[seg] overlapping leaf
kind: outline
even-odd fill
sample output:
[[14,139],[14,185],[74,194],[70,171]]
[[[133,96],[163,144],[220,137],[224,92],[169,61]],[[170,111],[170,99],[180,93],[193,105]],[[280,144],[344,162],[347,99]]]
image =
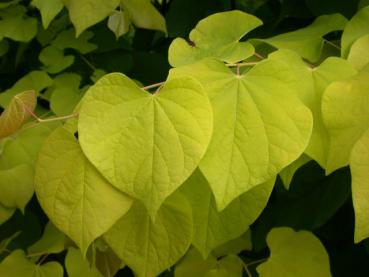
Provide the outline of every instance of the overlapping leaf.
[[341,53],[343,57],[347,57],[349,53],[351,47],[356,40],[363,36],[367,34],[369,34],[369,6],[362,8],[357,14],[356,13],[353,17],[347,24],[342,35],[342,39],[341,46],[342,44]]
[[63,277],[63,267],[59,263],[55,262],[49,262],[42,265],[37,265],[28,260],[25,254],[22,250],[16,250],[4,259],[0,264],[0,276],[7,277],[21,276],[24,277]]
[[334,57],[330,57],[323,61],[319,66],[312,68],[308,65],[294,52],[287,50],[280,50],[269,55],[268,59],[258,66],[253,72],[261,76],[272,76],[282,81],[292,88],[294,92],[312,112],[314,120],[312,134],[308,145],[305,151],[305,153],[320,164],[324,168],[326,167],[329,144],[329,136],[322,118],[321,107],[322,96],[325,89],[328,85],[334,81],[341,80],[355,75],[357,72],[346,60]]
[[285,227],[273,229],[268,235],[267,239],[271,254],[267,261],[258,266],[257,269],[260,277],[266,277],[270,276],[277,277],[281,276],[285,277],[306,276],[328,277],[331,276],[328,255],[323,245],[312,233],[305,231],[294,232],[292,229]]
[[37,32],[37,20],[34,18],[26,16],[27,9],[23,6],[19,5],[12,5],[7,8],[3,10],[0,10],[0,40],[5,37],[5,38],[9,38],[16,41],[24,42],[28,42],[36,36]]
[[323,118],[328,130],[330,138],[330,146],[328,150],[328,157],[326,170],[328,174],[341,167],[349,165],[349,159],[352,148],[358,140],[369,127],[369,112],[368,108],[369,102],[369,72],[363,72],[349,79],[332,83],[325,91],[322,100],[322,110]]
[[317,18],[315,20],[312,24],[304,28],[299,29],[293,32],[285,33],[266,39],[259,39],[254,41],[259,41],[267,43],[279,49],[289,49],[294,51],[303,57],[312,62],[316,62],[319,60],[322,50],[324,42],[323,36],[331,32],[336,31],[343,30],[347,22],[346,18],[340,14],[334,14],[330,15],[324,15]]
[[[149,1],[145,0],[121,0],[121,4],[123,8],[128,14],[132,22],[138,27],[148,29],[159,30],[165,33],[167,33],[165,21],[164,17],[160,13]],[[146,16],[141,16],[144,14]]]
[[42,71],[32,71],[20,79],[10,88],[0,94],[0,106],[5,108],[10,102],[13,97],[18,94],[25,91],[33,90],[37,93],[51,85],[52,81],[48,74]]
[[369,188],[368,184],[369,174],[369,128],[357,142],[354,147],[351,154],[350,161],[350,167],[352,175],[352,195],[355,214],[355,242],[359,242],[364,239],[369,237],[369,222],[368,218],[369,212]]
[[104,238],[117,255],[129,266],[138,277],[147,277],[156,276],[160,273],[174,264],[185,254],[191,243],[193,229],[191,208],[185,197],[178,193],[175,193],[168,198],[161,207],[157,214],[154,223],[142,203],[136,202],[128,213],[119,220],[104,236]]
[[93,25],[101,21],[112,13],[119,4],[121,0],[108,0],[110,1],[102,0],[63,0],[63,1],[69,12],[69,15],[72,22],[76,29],[76,36],[78,37],[84,30]]
[[237,62],[247,58],[254,54],[254,48],[249,42],[238,42],[244,35],[262,24],[260,20],[252,15],[239,11],[230,11],[221,13],[214,14],[200,21],[192,31],[189,36],[189,42],[181,38],[175,39],[170,46],[168,55],[170,64],[175,67],[183,65],[190,64],[207,57],[212,57],[231,63]]
[[169,76],[193,75],[201,81],[209,95],[214,110],[214,131],[212,139],[206,154],[200,164],[200,168],[208,181],[214,193],[218,209],[223,210],[231,201],[252,188],[270,179],[286,166],[298,158],[306,148],[311,133],[312,119],[310,111],[304,106],[287,85],[280,81],[276,72],[276,76],[259,74],[256,66],[247,73],[236,75],[222,63],[214,60],[207,60],[172,70]]
[[64,7],[63,2],[62,0],[32,0],[32,5],[38,8],[40,11],[42,19],[42,22],[44,29],[47,29],[50,23],[59,13],[63,8]]
[[92,241],[104,233],[130,208],[132,201],[129,197],[118,191],[105,180],[84,156],[77,141],[74,137],[72,133],[63,127],[59,127],[46,140],[40,153],[38,162],[36,167],[35,188],[38,199],[43,209],[54,224],[77,243],[84,255]]
[[[368,64],[369,64],[369,55],[368,51],[369,47],[369,34],[368,34],[364,36],[355,41],[352,46],[348,55],[347,59],[357,70],[361,70],[362,69]],[[368,23],[369,21],[369,16],[368,18]]]
[[196,277],[226,277],[230,276],[235,277],[242,277],[243,265],[244,267],[242,260],[238,256],[234,255],[228,255],[217,260],[215,257],[211,256],[204,260],[199,253],[195,249],[191,249],[176,267],[174,277],[185,277],[189,276]]
[[103,77],[95,85],[89,89],[84,98],[79,117],[79,135],[82,148],[87,157],[106,178],[118,189],[142,201],[153,217],[163,201],[188,178],[197,166],[207,147],[212,133],[212,109],[208,98],[200,83],[189,77],[178,78],[168,81],[159,92],[153,95],[140,89],[134,82],[124,75],[120,74],[111,74]]
[[208,183],[200,171],[196,170],[193,175],[189,178],[183,186],[182,190],[189,201],[193,209],[194,233],[192,244],[197,248],[204,258],[208,256],[210,252],[220,245],[238,237],[247,230],[249,226],[253,223],[260,214],[266,205],[274,185],[274,178],[266,183],[257,186],[231,202],[228,207],[221,212],[217,211],[215,200]]

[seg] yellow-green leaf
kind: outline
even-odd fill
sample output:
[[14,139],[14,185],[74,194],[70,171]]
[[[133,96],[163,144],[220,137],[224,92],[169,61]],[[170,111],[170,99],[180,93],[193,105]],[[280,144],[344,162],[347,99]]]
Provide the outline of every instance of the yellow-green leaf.
[[66,270],[68,274],[68,277],[103,277],[103,276],[97,269],[94,265],[90,265],[88,261],[82,256],[80,251],[77,249],[73,248],[69,248],[68,252],[66,256],[65,261]]
[[22,164],[9,169],[0,170],[0,203],[4,206],[8,208],[18,208],[23,211],[26,205],[32,197],[34,190],[34,186],[32,177],[33,175],[33,170],[28,164]]
[[[369,55],[368,51],[369,47],[369,34],[360,38],[354,42],[352,46],[348,55],[347,59],[357,70],[361,70],[362,69],[368,64],[369,64]],[[369,19],[368,17],[368,21],[369,23]]]
[[81,99],[83,95],[83,91],[80,90],[81,76],[77,74],[71,73],[66,73],[57,76],[53,81],[53,84],[49,91],[51,94],[50,103],[50,107],[53,112],[58,116],[63,116],[67,115],[72,114],[74,109]]
[[200,164],[200,168],[210,185],[215,196],[218,209],[222,210],[234,199],[258,185],[269,180],[285,167],[299,157],[305,149],[309,141],[312,127],[312,119],[311,112],[302,103],[288,86],[276,77],[256,73],[258,65],[249,71],[240,75],[235,74],[221,62],[213,60],[206,60],[194,64],[171,70],[170,77],[189,75],[196,77],[203,85],[208,94],[213,107],[214,117],[214,130],[212,139],[205,155]]
[[34,90],[37,93],[51,85],[52,81],[48,74],[42,71],[32,71],[20,79],[9,89],[5,91],[0,94],[0,106],[5,108],[10,102],[13,97],[18,94],[24,91]]
[[123,215],[127,212],[131,205],[132,201],[129,197],[118,191],[106,181],[87,159],[83,154],[79,145],[72,132],[67,131],[64,127],[59,127],[46,139],[40,152],[38,162],[36,166],[35,187],[37,196],[41,206],[55,226],[61,230],[71,238],[80,247],[83,254],[84,255],[92,241],[104,233]]
[[238,42],[244,35],[262,24],[261,20],[252,15],[239,11],[228,11],[214,14],[200,21],[192,31],[189,36],[190,43],[181,38],[175,39],[170,46],[168,55],[170,64],[174,67],[193,63],[207,57],[213,57],[222,61],[232,63],[240,61],[254,55],[254,48],[249,42]]
[[353,147],[358,140],[369,127],[369,72],[363,72],[349,79],[332,83],[325,91],[322,100],[322,110],[323,118],[329,133],[330,139],[330,145],[328,150],[328,154],[326,170],[327,175],[337,169],[348,165],[351,151]]
[[69,12],[70,19],[75,27],[76,29],[76,36],[78,37],[84,30],[93,25],[101,21],[110,15],[115,9],[119,4],[120,0],[63,0],[63,1]]
[[243,262],[238,256],[234,255],[228,255],[217,260],[214,256],[209,256],[205,261],[198,252],[194,249],[190,249],[186,255],[181,261],[175,268],[175,277],[189,277],[187,276],[196,277],[241,277],[243,269]]
[[105,239],[114,252],[129,266],[138,277],[149,277],[156,276],[160,273],[174,264],[185,254],[190,245],[193,231],[191,208],[185,197],[178,193],[175,193],[168,198],[161,207],[157,213],[154,223],[142,203],[136,202],[128,213],[119,220],[104,236]]
[[357,243],[368,237],[369,237],[369,185],[368,181],[369,177],[369,131],[368,129],[356,143],[352,150],[350,158],[350,166],[352,178],[352,196],[355,214],[355,242]]
[[303,277],[327,277],[331,276],[330,270],[329,259],[328,255],[322,243],[311,232],[305,231],[296,232],[290,228],[285,227],[277,228],[271,230],[267,237],[267,241],[271,254],[267,261],[256,267],[260,277],[294,277],[298,276]]
[[64,250],[65,240],[65,235],[59,230],[49,221],[46,226],[43,234],[40,240],[39,240],[32,245],[28,248],[27,253],[33,255],[33,256],[38,255],[40,256],[46,254],[60,253]]
[[288,33],[284,33],[267,39],[254,40],[267,43],[279,49],[288,49],[292,50],[296,52],[301,56],[312,62],[317,62],[320,57],[324,43],[323,36],[331,32],[336,31],[343,30],[347,22],[347,20],[343,15],[339,14],[333,14],[331,15],[324,15],[317,18],[315,20],[312,24],[304,28],[299,29]]
[[112,15],[109,16],[108,22],[108,26],[111,31],[115,34],[116,39],[125,34],[129,31],[130,24],[130,20],[128,15],[127,12],[123,11],[114,11]]
[[157,30],[167,33],[165,21],[164,17],[156,9],[151,3],[151,1],[147,0],[121,0],[121,3],[124,9],[128,13],[131,20],[136,26],[141,28]]
[[347,24],[342,35],[341,44],[342,45],[341,49],[341,53],[342,57],[347,57],[349,53],[351,47],[356,40],[365,35],[369,34],[369,6],[367,6],[357,12],[351,19]]
[[238,237],[245,232],[261,213],[267,203],[274,185],[275,178],[267,183],[259,185],[232,201],[223,211],[218,212],[215,201],[208,183],[200,171],[196,170],[192,176],[188,179],[181,189],[189,201],[193,209],[194,235],[191,243],[198,249],[205,259],[213,249],[229,241]]
[[39,9],[41,14],[42,22],[44,29],[47,29],[50,23],[59,13],[62,9],[63,9],[64,5],[62,0],[32,0],[31,4]]
[[0,264],[0,276],[5,277],[16,277],[14,276],[21,277],[63,277],[63,267],[59,263],[55,262],[50,262],[40,265],[36,265],[26,258],[25,253],[21,250],[16,250],[4,259]]
[[118,189],[142,201],[153,217],[163,201],[183,183],[192,173],[205,153],[212,133],[212,109],[208,98],[200,83],[192,78],[186,77],[169,80],[157,94],[151,94],[139,88],[135,83],[123,74],[113,73],[103,77],[93,86],[89,89],[82,101],[82,105],[79,116],[79,136],[81,145],[84,152],[89,159],[104,176]]

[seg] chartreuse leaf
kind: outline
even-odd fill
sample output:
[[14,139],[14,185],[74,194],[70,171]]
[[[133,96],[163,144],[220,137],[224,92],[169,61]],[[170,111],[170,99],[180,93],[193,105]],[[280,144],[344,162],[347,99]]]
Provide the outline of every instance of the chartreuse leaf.
[[105,240],[113,250],[133,271],[139,277],[147,277],[156,276],[160,273],[174,264],[185,254],[191,243],[193,229],[191,208],[185,197],[177,192],[169,197],[159,209],[154,222],[143,205],[137,201],[126,215],[121,218],[104,236]]
[[108,27],[115,35],[116,39],[117,39],[128,32],[129,31],[130,23],[130,19],[128,13],[124,11],[114,11],[112,15],[109,16],[108,23]]
[[52,93],[50,101],[50,106],[52,111],[58,116],[62,116],[67,115],[72,113],[75,107],[79,102],[83,95],[79,88],[81,81],[81,76],[77,74],[71,73],[62,74],[57,76],[53,81],[53,85],[51,88],[50,93]]
[[75,37],[74,33],[74,29],[71,28],[60,33],[57,36],[51,43],[48,47],[44,48],[40,53],[39,58],[44,65],[45,70],[51,73],[57,73],[65,69],[74,63],[74,55],[64,55],[64,51],[67,49],[73,49],[83,54],[88,53],[96,49],[96,45],[88,41],[95,35],[91,32],[86,31],[77,38]]
[[368,34],[360,38],[353,43],[349,53],[347,59],[357,70],[361,70],[362,69],[368,64],[369,64],[369,54],[367,50],[369,49],[369,32],[368,30]]
[[31,4],[39,9],[41,14],[42,20],[42,22],[44,29],[47,29],[50,23],[59,13],[59,12],[63,9],[64,5],[62,0],[32,0]]
[[70,19],[75,27],[76,29],[76,36],[78,37],[84,30],[108,17],[119,4],[120,0],[108,0],[110,1],[102,0],[63,0],[63,1],[69,12]]
[[73,134],[73,133],[62,127],[59,127],[46,139],[40,152],[38,162],[36,166],[35,188],[38,199],[43,209],[55,226],[61,230],[71,238],[81,249],[83,256],[86,252],[88,247],[93,240],[104,233],[130,208],[132,201],[129,197],[118,191],[107,182],[89,162],[83,154],[78,143]]
[[201,59],[208,57],[213,57],[222,61],[232,63],[240,61],[253,55],[254,49],[252,45],[248,42],[238,42],[244,35],[262,24],[262,21],[252,15],[239,11],[228,11],[214,14],[200,21],[192,31],[189,36],[190,43],[181,38],[175,39],[170,46],[169,51],[169,62],[174,67],[193,63]]
[[361,137],[357,142],[353,148],[351,153],[350,160],[350,166],[352,177],[352,195],[355,214],[355,242],[357,243],[368,237],[369,237],[369,222],[368,218],[369,210],[369,194],[368,189],[369,167],[369,128]]
[[9,89],[5,91],[0,94],[0,106],[5,108],[10,102],[13,97],[19,93],[26,91],[33,90],[37,93],[51,85],[52,81],[48,74],[42,71],[32,71],[20,79]]
[[369,112],[368,108],[369,102],[369,72],[363,72],[349,79],[332,83],[325,91],[322,100],[322,112],[325,124],[326,124],[330,138],[326,171],[328,174],[341,167],[348,165],[351,151],[353,147],[369,126]]
[[340,14],[334,14],[330,15],[324,15],[316,18],[312,24],[306,27],[291,32],[285,33],[266,39],[258,39],[253,41],[258,42],[262,42],[267,43],[278,49],[289,49],[294,51],[304,58],[312,62],[317,62],[320,57],[324,42],[323,36],[331,32],[336,31],[343,30],[347,22],[346,18]]
[[293,277],[297,276],[306,277],[312,276],[323,277],[327,277],[331,276],[328,255],[323,245],[311,232],[305,231],[296,232],[290,228],[286,227],[271,229],[267,237],[267,241],[271,254],[267,261],[257,267],[257,271],[261,277],[266,277],[270,276],[277,277]]
[[243,262],[238,256],[234,255],[229,255],[222,258],[218,260],[214,257],[210,255],[205,261],[201,255],[196,249],[192,248],[175,268],[175,277],[185,277],[189,276],[196,277],[226,277],[231,276],[233,277],[242,276],[243,266]]
[[200,252],[205,259],[210,252],[220,245],[238,237],[247,230],[250,225],[255,221],[265,207],[267,203],[274,184],[275,178],[264,184],[259,185],[245,193],[231,202],[223,211],[218,212],[215,201],[208,183],[200,171],[196,170],[193,175],[189,178],[183,186],[182,190],[189,201],[193,209],[194,233],[192,243]]
[[185,75],[193,75],[201,81],[210,98],[214,113],[214,130],[212,139],[206,154],[200,164],[200,168],[210,185],[215,196],[218,210],[222,210],[236,198],[256,186],[271,179],[286,166],[298,158],[305,149],[308,143],[312,127],[312,117],[310,112],[293,93],[291,89],[276,77],[252,73],[258,66],[240,75],[235,74],[221,62],[213,60],[206,60],[194,64],[171,70],[170,77]]
[[12,168],[0,170],[0,203],[4,206],[10,208],[18,208],[23,211],[26,205],[31,198],[33,194],[34,190],[33,179],[30,179],[29,176],[33,176],[33,168],[26,164],[22,164]]
[[282,170],[279,174],[283,183],[284,187],[288,190],[290,186],[292,179],[297,170],[305,164],[311,160],[308,155],[303,154],[296,160],[288,166]]
[[[40,149],[43,143],[45,138],[49,135],[52,130],[60,124],[59,122],[52,122],[40,124],[31,128],[25,128],[16,133],[14,138],[9,139],[5,142],[3,151],[0,156],[0,169],[8,169],[17,166],[21,164],[27,164],[33,169]],[[28,176],[30,180],[33,180],[33,170],[32,171],[32,176]]]
[[64,49],[60,49],[56,47],[52,46],[48,46],[41,51],[39,55],[39,59],[43,64],[44,65],[43,69],[50,73],[57,73],[67,68],[73,64],[74,62],[74,56],[72,55],[64,55]]
[[43,235],[40,240],[39,240],[27,249],[28,254],[33,255],[41,255],[39,256],[46,254],[59,253],[63,251],[65,247],[64,248],[65,240],[65,235],[60,231],[49,221],[46,226]]
[[136,26],[141,28],[157,30],[167,33],[164,17],[156,9],[151,3],[150,1],[146,0],[121,0],[121,4],[125,11],[127,11],[131,20]]
[[222,257],[227,255],[232,254],[236,255],[245,250],[250,251],[252,251],[252,244],[251,231],[249,228],[248,231],[243,234],[239,237],[235,239],[229,241],[221,245],[212,251],[212,255],[218,258],[218,257]]
[[98,239],[92,244],[95,248],[96,255],[95,256],[95,265],[97,269],[101,272],[103,276],[115,276],[115,275],[120,269],[125,267],[125,265],[121,260],[113,251],[103,240],[104,239]]
[[35,91],[25,91],[14,96],[4,111],[0,116],[0,139],[8,136],[12,134],[18,130],[26,121],[30,117],[30,113],[34,111],[37,103],[36,95]]
[[16,209],[14,208],[10,208],[6,207],[1,204],[0,205],[0,224],[1,224],[7,221],[14,213]]
[[309,144],[306,149],[305,153],[320,164],[324,168],[326,167],[329,144],[329,136],[323,121],[321,111],[321,99],[324,91],[328,85],[334,81],[341,80],[355,75],[357,72],[346,60],[334,57],[326,58],[318,67],[312,68],[305,64],[297,54],[289,50],[280,50],[269,55],[268,59],[255,68],[253,74],[273,76],[289,85],[307,107],[309,107],[313,115],[314,121],[313,128]]
[[79,117],[79,136],[81,145],[84,152],[89,159],[104,176],[116,187],[120,190],[143,202],[151,216],[155,214],[164,200],[190,176],[203,156],[208,145],[212,131],[212,109],[208,98],[200,83],[191,77],[185,77],[169,80],[157,94],[151,94],[139,88],[134,81],[122,74],[114,73],[102,77],[95,85],[90,88],[83,99]]
[[367,6],[357,12],[347,24],[342,35],[341,44],[341,53],[342,57],[347,57],[349,53],[351,47],[356,40],[365,35],[369,34],[369,6]]
[[41,265],[37,265],[28,260],[25,254],[22,250],[16,250],[4,259],[0,264],[0,276],[5,277],[13,277],[17,276],[28,277],[63,277],[63,267],[59,263],[55,262],[49,262]]
[[28,42],[36,36],[37,32],[37,22],[36,18],[26,17],[27,8],[21,5],[14,5],[0,11],[0,39],[4,37],[17,41],[24,42]]
[[91,266],[87,260],[82,256],[80,251],[77,249],[73,248],[69,248],[68,252],[66,256],[65,261],[66,270],[68,274],[68,277],[101,277],[103,276],[97,269],[94,265]]

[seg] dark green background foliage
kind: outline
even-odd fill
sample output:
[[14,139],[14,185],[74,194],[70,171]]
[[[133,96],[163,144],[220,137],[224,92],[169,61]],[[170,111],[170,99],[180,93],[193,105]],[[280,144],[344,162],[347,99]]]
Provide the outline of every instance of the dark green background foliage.
[[[80,54],[74,50],[67,50],[75,56],[75,63],[64,71],[73,72],[82,76],[81,87],[92,84],[90,78],[95,68],[110,72],[121,72],[145,85],[165,81],[170,68],[168,61],[168,48],[172,40],[177,37],[187,38],[189,33],[201,19],[213,13],[237,9],[255,15],[263,21],[264,25],[249,33],[245,39],[249,37],[268,37],[307,26],[318,16],[323,14],[340,13],[349,19],[356,13],[359,5],[366,5],[356,0],[180,0],[172,0],[167,3],[154,3],[166,20],[168,36],[160,32],[138,28],[116,40],[115,36],[107,27],[107,19],[88,29],[95,34],[91,42],[97,45],[97,49],[85,55]],[[369,276],[369,246],[367,240],[354,245],[354,213],[352,205],[350,172],[348,168],[341,169],[327,176],[317,163],[312,161],[299,168],[293,179],[290,189],[286,190],[279,178],[267,206],[261,215],[251,227],[252,233],[253,251],[244,251],[240,255],[243,260],[250,261],[269,257],[268,248],[265,239],[270,229],[279,226],[288,226],[298,230],[310,230],[321,240],[328,252],[333,276]],[[0,226],[0,242],[17,232],[21,232],[6,248],[11,251],[20,248],[25,250],[41,237],[44,228],[48,220],[39,205],[35,195],[26,207],[24,215],[19,210],[6,222]],[[43,47],[36,38],[27,43],[9,40],[9,52],[0,58],[0,91],[4,91],[26,74],[34,70],[39,70],[42,65],[38,58]],[[40,17],[39,11],[29,6],[29,1],[20,1],[28,8],[27,14],[33,17]],[[47,256],[45,261],[64,261],[65,251],[60,254]],[[39,95],[38,104],[49,111],[49,102]],[[127,267],[118,272],[115,276],[133,276]],[[340,33],[329,33],[326,38],[332,41],[340,37]],[[65,8],[56,20],[62,20],[68,15]],[[162,276],[172,276],[173,271],[168,271]],[[8,252],[2,252],[0,260],[6,256]],[[256,274],[255,267],[251,271]]]

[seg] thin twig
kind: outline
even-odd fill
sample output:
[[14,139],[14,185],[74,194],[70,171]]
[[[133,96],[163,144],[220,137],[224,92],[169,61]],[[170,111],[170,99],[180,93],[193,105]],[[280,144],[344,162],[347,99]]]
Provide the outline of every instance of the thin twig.
[[154,84],[143,87],[142,88],[143,90],[147,90],[158,87],[162,86],[165,82],[160,82],[155,84]]
[[258,260],[257,260],[249,262],[250,263],[245,263],[245,264],[247,267],[255,264],[261,263],[267,260],[267,258],[263,258]]
[[78,113],[74,114],[72,114],[64,116],[43,119],[37,116],[32,110],[28,109],[28,107],[24,106],[25,109],[37,122],[42,123],[57,121],[64,120],[76,117],[78,116]]
[[262,60],[263,59],[265,59],[265,57],[260,54],[256,52],[255,51],[253,55]]
[[228,67],[237,67],[248,66],[252,66],[257,64],[260,62],[245,62],[243,63],[230,63],[224,64]]
[[45,255],[41,257],[41,258],[37,264],[40,265],[43,263],[50,254],[45,254]]
[[341,51],[341,47],[328,40],[324,39],[324,42],[338,50]]
[[246,272],[249,277],[252,277],[252,275],[248,267],[244,262],[243,264],[244,268]]
[[87,65],[94,71],[96,70],[96,68],[87,58],[82,55],[80,55],[81,58],[86,64]]
[[240,64],[237,64],[236,71],[237,76],[240,76]]

